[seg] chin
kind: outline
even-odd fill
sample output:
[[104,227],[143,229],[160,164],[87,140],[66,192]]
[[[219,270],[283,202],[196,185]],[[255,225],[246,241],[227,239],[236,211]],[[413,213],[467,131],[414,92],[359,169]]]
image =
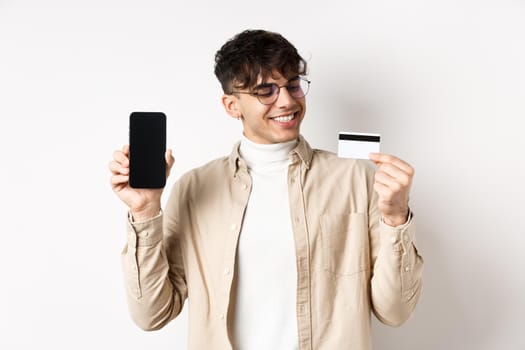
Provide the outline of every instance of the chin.
[[298,139],[299,135],[299,132],[296,133],[288,135],[284,135],[280,137],[277,137],[275,138],[276,142],[274,143],[280,143],[292,141]]

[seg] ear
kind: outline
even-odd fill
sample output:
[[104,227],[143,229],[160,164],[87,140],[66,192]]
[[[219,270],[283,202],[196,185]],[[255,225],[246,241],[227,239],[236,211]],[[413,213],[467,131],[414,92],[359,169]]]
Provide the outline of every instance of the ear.
[[238,99],[236,96],[232,95],[224,94],[221,99],[221,100],[226,112],[232,117],[236,119],[238,119],[242,117],[242,113],[240,110],[239,106]]

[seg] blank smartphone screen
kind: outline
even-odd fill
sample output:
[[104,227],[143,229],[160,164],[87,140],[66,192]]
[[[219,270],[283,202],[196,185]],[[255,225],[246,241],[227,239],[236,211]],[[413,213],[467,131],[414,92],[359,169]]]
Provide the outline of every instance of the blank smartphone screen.
[[129,136],[130,138],[130,170],[129,183],[132,188],[161,188],[165,186],[166,178],[166,163],[165,159],[166,143],[166,117],[164,113],[158,112],[133,112],[130,116]]

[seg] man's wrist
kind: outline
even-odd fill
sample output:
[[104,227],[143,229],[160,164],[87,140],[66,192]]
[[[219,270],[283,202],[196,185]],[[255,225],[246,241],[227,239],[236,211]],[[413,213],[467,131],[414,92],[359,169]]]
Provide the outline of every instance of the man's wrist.
[[408,222],[408,221],[410,217],[410,209],[407,209],[406,214],[402,215],[393,215],[395,216],[387,215],[383,215],[383,222],[388,225],[394,227],[400,226],[403,225]]
[[157,217],[161,211],[161,209],[160,202],[158,205],[154,205],[150,206],[140,209],[130,209],[130,218],[133,222],[137,222],[146,221],[153,218]]

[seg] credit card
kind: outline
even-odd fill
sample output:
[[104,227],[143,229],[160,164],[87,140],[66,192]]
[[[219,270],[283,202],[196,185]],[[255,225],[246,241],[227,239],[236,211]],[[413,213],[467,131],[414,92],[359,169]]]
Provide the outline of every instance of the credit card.
[[369,159],[368,155],[372,152],[380,152],[380,134],[374,133],[339,132],[338,151],[338,157],[344,158]]

